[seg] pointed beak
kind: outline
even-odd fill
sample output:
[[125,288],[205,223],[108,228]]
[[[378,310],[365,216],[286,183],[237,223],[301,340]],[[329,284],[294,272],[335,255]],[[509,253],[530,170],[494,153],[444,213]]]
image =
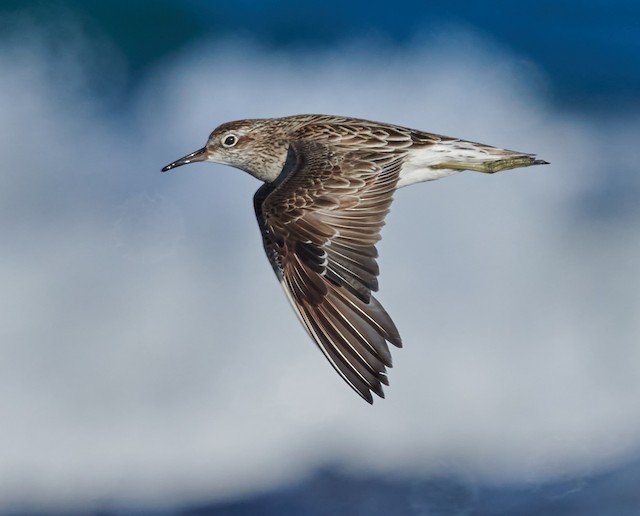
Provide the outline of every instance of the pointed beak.
[[207,159],[207,153],[206,146],[200,149],[171,163],[163,168],[162,167],[162,172],[165,172],[177,167],[195,162],[204,161]]

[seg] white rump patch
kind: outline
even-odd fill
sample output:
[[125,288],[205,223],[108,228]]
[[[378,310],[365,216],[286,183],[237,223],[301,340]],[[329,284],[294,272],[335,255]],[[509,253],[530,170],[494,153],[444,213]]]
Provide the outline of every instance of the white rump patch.
[[[414,183],[439,179],[462,171],[457,169],[434,169],[430,167],[444,163],[469,164],[477,164],[494,160],[505,159],[504,151],[490,147],[462,140],[454,140],[435,144],[416,150],[411,150],[400,172],[400,176],[397,188],[403,187]],[[495,150],[497,154],[491,154],[488,150]]]

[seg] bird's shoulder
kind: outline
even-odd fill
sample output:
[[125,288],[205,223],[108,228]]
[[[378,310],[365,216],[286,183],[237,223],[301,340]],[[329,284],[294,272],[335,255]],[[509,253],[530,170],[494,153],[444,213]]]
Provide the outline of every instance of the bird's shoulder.
[[329,115],[299,115],[290,118],[296,120],[295,127],[291,134],[292,139],[317,141],[327,143],[347,152],[355,148],[378,150],[387,152],[398,151],[405,151],[414,146],[432,145],[448,138],[437,134],[421,131],[407,127],[357,118]]
[[313,140],[293,140],[290,145],[286,161],[282,171],[278,178],[261,192],[260,196],[262,212],[265,217],[272,215],[281,216],[285,212],[294,217],[299,216],[302,211],[332,210],[353,208],[360,202],[364,193],[380,180],[391,175],[396,177],[402,163],[402,157],[393,153],[380,153],[373,149],[361,148],[346,149]]

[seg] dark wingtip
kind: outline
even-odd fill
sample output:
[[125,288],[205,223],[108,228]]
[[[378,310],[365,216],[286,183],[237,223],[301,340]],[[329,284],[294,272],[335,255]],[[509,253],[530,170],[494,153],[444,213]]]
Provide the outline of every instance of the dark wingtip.
[[541,160],[537,159],[532,163],[535,165],[545,165],[550,164],[550,163],[544,160]]
[[371,392],[372,392],[384,400],[385,396],[383,388],[383,383],[381,382],[374,382],[374,384],[370,386],[370,388]]

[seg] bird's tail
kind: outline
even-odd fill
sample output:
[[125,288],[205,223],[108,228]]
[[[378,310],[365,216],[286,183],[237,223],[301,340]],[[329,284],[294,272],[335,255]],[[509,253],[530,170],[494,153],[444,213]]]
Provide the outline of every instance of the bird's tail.
[[451,147],[451,151],[446,156],[445,161],[435,164],[430,168],[437,169],[468,170],[492,174],[500,171],[535,165],[550,164],[546,161],[537,159],[535,155],[531,154],[508,150],[477,143],[460,140],[446,142],[446,145]]

